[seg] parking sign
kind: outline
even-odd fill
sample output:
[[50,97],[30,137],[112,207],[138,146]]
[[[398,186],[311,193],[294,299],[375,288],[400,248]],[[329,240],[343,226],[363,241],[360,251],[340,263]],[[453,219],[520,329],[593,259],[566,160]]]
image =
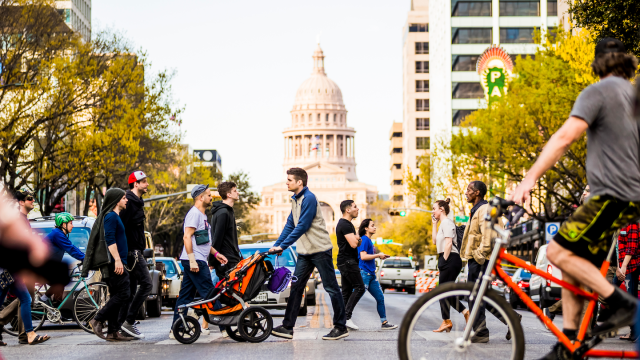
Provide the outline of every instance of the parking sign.
[[545,223],[545,237],[546,243],[548,243],[552,240],[554,236],[559,230],[560,226],[560,222],[549,222]]

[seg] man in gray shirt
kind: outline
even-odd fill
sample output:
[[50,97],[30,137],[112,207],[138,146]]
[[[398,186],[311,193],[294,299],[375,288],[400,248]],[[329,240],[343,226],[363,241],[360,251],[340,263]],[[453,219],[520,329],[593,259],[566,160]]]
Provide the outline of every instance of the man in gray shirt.
[[[579,96],[569,118],[551,138],[536,161],[514,193],[513,200],[522,205],[530,199],[529,193],[539,178],[558,161],[571,144],[587,132],[587,178],[592,194],[585,203],[576,210],[562,226],[547,249],[547,258],[562,270],[563,280],[576,286],[581,285],[592,289],[604,298],[607,309],[601,312],[599,319],[603,322],[592,331],[592,337],[632,324],[637,307],[637,300],[609,283],[599,270],[608,253],[613,233],[625,224],[637,220],[640,216],[640,173],[638,160],[639,142],[638,129],[632,115],[634,89],[627,79],[634,77],[638,62],[634,56],[627,54],[623,43],[613,38],[604,38],[597,44],[592,68],[601,81],[586,88]],[[562,288],[563,332],[570,341],[575,340],[583,301],[572,292]],[[568,358],[571,352],[559,341],[543,359]]]

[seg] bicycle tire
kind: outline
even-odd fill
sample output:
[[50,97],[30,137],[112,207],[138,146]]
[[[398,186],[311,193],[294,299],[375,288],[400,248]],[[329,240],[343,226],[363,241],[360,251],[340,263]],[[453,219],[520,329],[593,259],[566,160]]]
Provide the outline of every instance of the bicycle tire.
[[[411,336],[415,323],[427,307],[440,299],[457,296],[468,296],[472,291],[474,284],[470,283],[455,283],[451,282],[440,286],[417,299],[408,310],[401,323],[398,339],[398,352],[400,360],[418,360],[413,358],[411,354]],[[520,360],[524,359],[525,349],[524,335],[520,320],[517,314],[508,304],[505,299],[489,288],[485,293],[483,300],[494,307],[503,316],[512,335],[512,360]]]
[[[81,290],[76,293],[74,301],[73,312],[74,319],[80,328],[89,333],[94,333],[88,322],[93,319],[99,310],[105,305],[109,298],[107,283],[99,282],[95,282],[87,285],[92,293],[88,295],[87,290],[83,285]],[[95,306],[91,300],[91,297],[97,303],[98,307]]]

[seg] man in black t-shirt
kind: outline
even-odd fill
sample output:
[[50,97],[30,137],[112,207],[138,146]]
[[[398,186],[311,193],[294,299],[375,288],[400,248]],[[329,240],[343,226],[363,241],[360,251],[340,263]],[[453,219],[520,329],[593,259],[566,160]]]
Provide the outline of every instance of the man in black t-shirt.
[[338,268],[341,273],[342,289],[342,294],[346,309],[346,326],[357,331],[358,328],[351,319],[353,310],[358,302],[365,292],[365,287],[360,272],[357,248],[360,244],[361,240],[357,235],[355,228],[351,221],[358,216],[359,210],[357,206],[353,200],[346,200],[341,203],[340,208],[342,213],[342,217],[338,222],[336,229],[337,242],[339,250],[337,258],[337,264]]

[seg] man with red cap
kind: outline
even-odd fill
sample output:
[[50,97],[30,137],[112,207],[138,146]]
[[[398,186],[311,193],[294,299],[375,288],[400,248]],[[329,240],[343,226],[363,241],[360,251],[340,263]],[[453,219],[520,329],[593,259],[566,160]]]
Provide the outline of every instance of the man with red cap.
[[135,326],[135,318],[140,308],[146,300],[152,289],[152,284],[151,279],[143,253],[146,248],[146,243],[144,229],[145,218],[144,209],[144,201],[142,197],[148,190],[149,185],[147,175],[142,171],[133,171],[128,180],[129,190],[125,192],[128,203],[126,209],[122,210],[119,215],[124,225],[128,248],[127,264],[129,264],[131,270],[129,274],[130,278],[130,296],[126,305],[121,308],[119,316],[119,321],[121,324],[121,329],[129,335],[141,339],[145,337]]

